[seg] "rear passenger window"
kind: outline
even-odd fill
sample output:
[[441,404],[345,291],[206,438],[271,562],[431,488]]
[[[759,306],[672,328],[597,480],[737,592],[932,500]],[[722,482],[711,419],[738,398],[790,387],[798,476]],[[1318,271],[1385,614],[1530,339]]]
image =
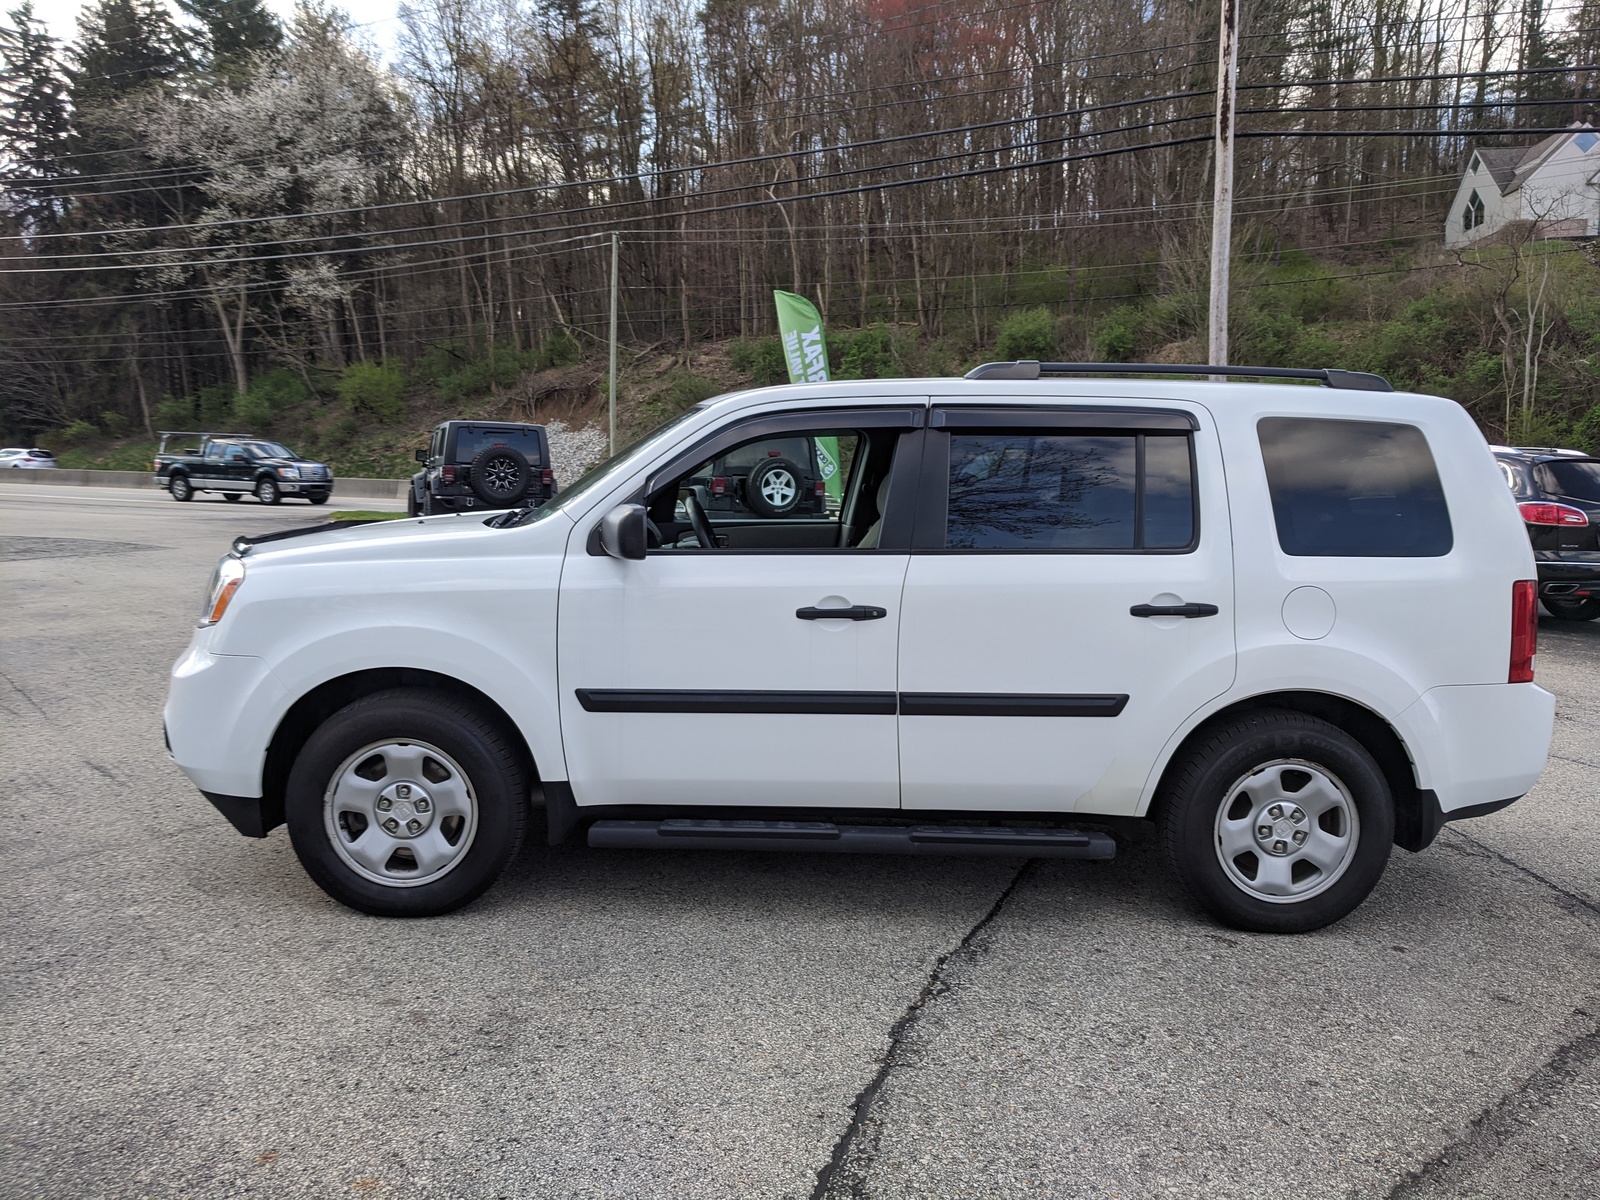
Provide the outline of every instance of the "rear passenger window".
[[1280,546],[1287,555],[1301,556],[1354,557],[1438,557],[1449,553],[1454,543],[1451,521],[1433,457],[1421,431],[1414,426],[1381,422],[1301,418],[1264,418],[1257,424]]
[[1192,463],[1189,437],[1133,434],[1076,434],[1010,431],[951,435],[946,544],[949,549],[1106,551],[1181,550],[1193,545],[1195,525]]

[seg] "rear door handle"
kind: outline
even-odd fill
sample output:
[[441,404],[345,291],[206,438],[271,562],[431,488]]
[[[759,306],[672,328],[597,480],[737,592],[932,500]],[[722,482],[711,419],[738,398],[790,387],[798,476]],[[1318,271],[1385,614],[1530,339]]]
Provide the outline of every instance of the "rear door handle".
[[1203,603],[1188,603],[1175,605],[1159,605],[1141,604],[1130,607],[1131,616],[1143,618],[1162,616],[1171,616],[1194,618],[1217,615],[1219,610],[1217,605]]
[[879,607],[856,605],[856,606],[833,608],[805,607],[796,610],[796,617],[803,620],[842,620],[861,621],[881,619],[887,617],[887,609]]

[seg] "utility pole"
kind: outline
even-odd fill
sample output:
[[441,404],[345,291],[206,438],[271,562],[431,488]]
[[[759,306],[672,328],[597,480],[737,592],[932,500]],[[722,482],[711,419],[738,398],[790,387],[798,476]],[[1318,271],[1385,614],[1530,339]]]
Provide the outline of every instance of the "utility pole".
[[617,449],[616,426],[617,371],[618,355],[618,271],[619,237],[614,231],[611,236],[610,322],[609,373],[609,394],[608,401],[609,419],[608,454],[614,455]]
[[1221,0],[1217,83],[1215,146],[1215,179],[1210,286],[1208,356],[1208,365],[1226,365],[1228,357],[1229,275],[1233,197],[1233,153],[1239,10],[1239,0]]

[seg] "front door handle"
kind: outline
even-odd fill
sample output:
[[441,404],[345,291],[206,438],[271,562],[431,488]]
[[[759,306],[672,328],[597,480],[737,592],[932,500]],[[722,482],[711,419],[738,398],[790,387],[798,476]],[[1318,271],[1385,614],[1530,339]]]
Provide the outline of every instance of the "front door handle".
[[1171,616],[1194,618],[1217,615],[1219,611],[1218,606],[1205,603],[1187,603],[1174,605],[1159,605],[1141,604],[1130,607],[1131,616],[1143,618],[1162,616]]
[[856,605],[854,606],[833,608],[803,607],[796,610],[796,617],[803,620],[842,620],[861,621],[881,619],[887,617],[887,609],[880,607]]

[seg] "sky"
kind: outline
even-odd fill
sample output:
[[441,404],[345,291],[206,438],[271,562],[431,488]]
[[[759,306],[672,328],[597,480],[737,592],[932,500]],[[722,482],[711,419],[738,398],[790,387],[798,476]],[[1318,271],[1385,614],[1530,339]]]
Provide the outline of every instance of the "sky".
[[[392,49],[399,28],[397,14],[399,0],[336,0],[335,6],[348,13],[359,34],[364,34],[379,51],[387,57]],[[64,43],[76,37],[78,12],[85,6],[84,0],[34,0],[34,13],[47,24],[52,35]],[[294,0],[266,0],[268,6],[282,18],[287,18],[294,8]],[[177,6],[168,4],[176,12]]]

